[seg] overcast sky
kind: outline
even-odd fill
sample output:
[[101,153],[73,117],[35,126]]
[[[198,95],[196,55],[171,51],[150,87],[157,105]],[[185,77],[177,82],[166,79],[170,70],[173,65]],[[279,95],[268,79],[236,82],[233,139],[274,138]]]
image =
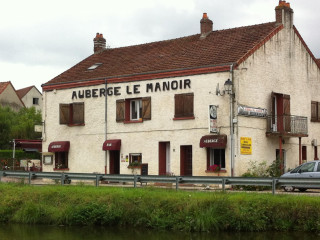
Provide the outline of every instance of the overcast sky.
[[[213,29],[217,30],[275,21],[275,8],[278,4],[279,0],[120,0],[30,0],[12,0],[2,2],[0,12],[0,82],[11,81],[16,90],[33,85],[42,91],[41,84],[45,83],[68,69],[93,53],[93,39],[97,32],[102,33],[106,39],[107,43],[111,48],[164,40],[200,33],[200,21],[203,12],[207,12],[209,17],[213,22]],[[320,59],[320,0],[290,0],[291,7],[294,11],[294,24],[315,56]]]

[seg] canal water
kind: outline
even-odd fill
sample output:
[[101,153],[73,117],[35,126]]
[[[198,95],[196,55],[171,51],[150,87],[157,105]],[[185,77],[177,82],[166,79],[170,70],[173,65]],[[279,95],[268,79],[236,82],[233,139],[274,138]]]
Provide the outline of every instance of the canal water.
[[320,235],[313,233],[293,232],[275,233],[271,232],[255,233],[236,232],[238,233],[228,232],[194,233],[189,233],[166,231],[159,231],[140,229],[129,228],[125,227],[119,228],[107,228],[94,226],[90,227],[73,227],[57,226],[35,225],[23,225],[15,224],[1,225],[0,223],[0,239],[3,240],[76,240],[80,239],[89,240],[100,240],[104,239],[121,240],[125,239],[136,240],[143,240],[147,239],[154,240],[229,240],[292,240],[297,239],[301,240],[306,239],[320,239]]

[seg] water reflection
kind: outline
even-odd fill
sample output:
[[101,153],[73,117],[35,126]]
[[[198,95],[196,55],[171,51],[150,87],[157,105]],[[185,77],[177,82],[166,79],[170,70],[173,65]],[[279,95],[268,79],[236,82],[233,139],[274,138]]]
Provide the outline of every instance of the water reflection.
[[320,238],[319,235],[312,233],[303,233],[299,232],[291,233],[273,233],[269,232],[259,233],[234,233],[226,232],[204,233],[193,233],[173,232],[136,229],[124,227],[120,228],[107,228],[94,226],[90,227],[74,227],[56,226],[34,225],[26,225],[10,224],[8,225],[0,225],[0,239],[3,240],[74,240],[78,239],[93,240],[104,239],[121,240],[125,239],[136,240],[152,239],[153,240],[188,240],[186,239],[195,240],[229,240],[288,240],[297,239],[301,240],[313,238]]

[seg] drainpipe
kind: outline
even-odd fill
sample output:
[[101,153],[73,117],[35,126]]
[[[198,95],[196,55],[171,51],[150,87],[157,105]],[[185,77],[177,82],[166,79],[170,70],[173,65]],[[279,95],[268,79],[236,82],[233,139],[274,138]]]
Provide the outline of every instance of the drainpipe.
[[[105,79],[105,134],[104,132],[105,138],[105,142],[107,139],[107,79]],[[107,151],[105,151],[105,174],[107,174]]]
[[[230,134],[231,138],[230,157],[231,177],[235,176],[234,175],[234,134],[233,111],[233,98],[234,100],[233,85],[231,89],[230,100]],[[234,86],[233,79],[233,64],[231,64],[230,67],[230,79]]]

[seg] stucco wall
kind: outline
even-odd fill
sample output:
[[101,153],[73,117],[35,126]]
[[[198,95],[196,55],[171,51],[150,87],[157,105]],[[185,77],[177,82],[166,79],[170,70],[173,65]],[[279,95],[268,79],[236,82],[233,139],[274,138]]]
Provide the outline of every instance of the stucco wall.
[[[314,160],[314,148],[311,144],[312,139],[316,139],[320,140],[320,132],[319,123],[310,123],[311,109],[311,101],[319,101],[320,73],[318,67],[309,54],[292,28],[285,28],[272,38],[263,46],[244,62],[235,71],[236,103],[258,108],[267,108],[270,115],[271,111],[271,93],[274,92],[290,95],[290,105],[291,115],[302,116],[308,117],[308,137],[302,137],[302,145],[307,147],[307,161]],[[267,124],[265,119],[260,119],[238,116],[238,123],[236,126],[237,139],[236,144],[236,158],[235,163],[236,174],[240,175],[250,166],[249,161],[255,161],[259,162],[266,161],[269,166],[276,157],[276,149],[279,149],[279,138],[275,137],[265,137]],[[285,137],[283,147],[286,152],[286,165],[287,169],[296,167],[299,163],[299,137]],[[252,137],[252,155],[240,155],[240,137]]]
[[[22,98],[22,100],[27,108],[34,107],[35,107],[36,110],[41,111],[42,111],[42,96],[40,92],[35,88],[31,88],[29,92]],[[38,98],[38,104],[33,104],[33,98]]]
[[[206,148],[199,148],[200,138],[205,135],[209,134],[208,109],[209,104],[218,105],[218,124],[221,134],[229,134],[229,97],[215,96],[217,82],[223,87],[224,82],[228,79],[230,73],[215,73],[202,75],[134,82],[108,84],[108,88],[120,87],[120,95],[107,96],[107,124],[105,120],[105,97],[72,99],[73,92],[78,91],[105,88],[104,85],[53,91],[44,93],[44,118],[46,125],[43,146],[43,152],[48,151],[48,145],[54,141],[70,141],[69,162],[69,169],[73,172],[104,172],[106,165],[109,173],[109,154],[102,150],[102,145],[105,139],[121,139],[121,147],[120,154],[124,157],[132,153],[142,153],[142,162],[149,164],[149,174],[158,174],[159,169],[158,162],[158,150],[159,142],[170,142],[170,148],[171,164],[170,171],[176,175],[180,175],[180,145],[192,145],[193,157],[193,175],[205,175],[213,173],[206,173]],[[151,120],[140,123],[128,123],[116,122],[116,99],[139,98],[141,97],[151,97]],[[85,126],[77,126],[71,127],[59,124],[59,103],[71,103],[74,102],[85,102]],[[174,95],[181,93],[190,93],[194,92],[194,111],[195,119],[189,120],[174,120]],[[189,78],[191,82],[191,88],[173,90],[146,92],[146,84],[168,82],[184,80]],[[120,173],[129,175],[133,171],[127,168],[129,162],[120,162]],[[134,94],[127,94],[126,88],[133,89],[133,85],[140,85],[139,89],[140,93]],[[45,165],[43,171],[52,171],[53,165]],[[226,159],[226,168],[230,162]],[[229,153],[227,149],[226,154],[228,159]]]

